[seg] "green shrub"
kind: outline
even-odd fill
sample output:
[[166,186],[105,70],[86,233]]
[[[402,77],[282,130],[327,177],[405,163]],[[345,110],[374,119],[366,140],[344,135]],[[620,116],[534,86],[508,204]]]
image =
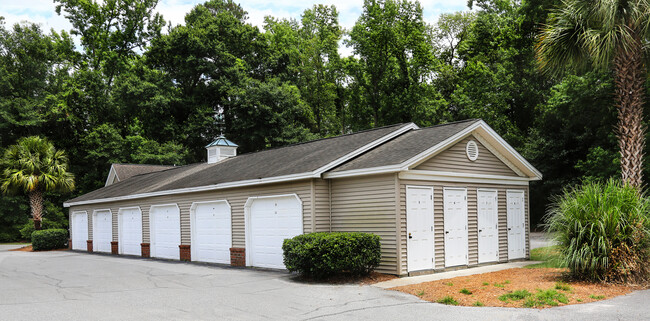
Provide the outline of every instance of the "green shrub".
[[[26,222],[20,230],[20,233],[23,239],[27,240],[31,239],[32,233],[35,231],[34,226],[34,222],[30,219],[27,223]],[[54,229],[58,229],[63,228],[62,224],[42,217],[41,224],[41,230]]]
[[650,202],[634,188],[628,185],[624,185],[611,178],[607,183],[589,183],[567,190],[556,199],[545,218],[545,227],[554,237],[560,249],[560,261],[569,268],[572,277],[592,281],[635,282],[647,280],[650,265],[646,263],[650,258],[648,250],[650,243],[650,222],[649,218]]
[[51,229],[47,230],[42,230],[33,232],[31,237],[33,250],[47,250],[58,249],[67,247],[68,239],[68,234],[66,230],[62,229]]
[[291,239],[284,240],[283,246],[284,264],[289,271],[296,272],[308,277],[321,278],[345,273],[357,276],[368,274],[378,266],[381,258],[381,251],[380,237],[374,234],[362,233],[310,233],[297,236]]

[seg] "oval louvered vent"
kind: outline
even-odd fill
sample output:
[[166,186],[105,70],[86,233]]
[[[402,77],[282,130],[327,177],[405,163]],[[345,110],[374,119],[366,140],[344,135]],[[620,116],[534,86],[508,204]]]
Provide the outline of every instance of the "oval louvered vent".
[[466,148],[466,152],[467,156],[470,161],[474,161],[477,159],[479,154],[478,147],[475,141],[471,140],[467,143]]

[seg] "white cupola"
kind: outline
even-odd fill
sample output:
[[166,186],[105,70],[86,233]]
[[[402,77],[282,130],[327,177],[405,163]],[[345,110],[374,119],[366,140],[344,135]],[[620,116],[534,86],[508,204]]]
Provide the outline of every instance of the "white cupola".
[[208,164],[212,164],[220,161],[227,158],[237,156],[236,150],[237,152],[238,145],[232,142],[227,139],[221,134],[215,141],[206,146],[207,152],[207,160]]

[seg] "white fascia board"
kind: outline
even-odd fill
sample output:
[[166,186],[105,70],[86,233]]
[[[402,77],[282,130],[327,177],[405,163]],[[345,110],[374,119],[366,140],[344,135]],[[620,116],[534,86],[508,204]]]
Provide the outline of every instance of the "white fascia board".
[[420,128],[415,123],[409,123],[409,124],[382,137],[369,143],[338,159],[317,169],[313,173],[313,177],[320,177],[323,173],[352,159],[400,135],[411,130]]
[[231,188],[262,184],[276,183],[304,179],[308,179],[312,178],[312,173],[301,173],[296,174],[267,178],[248,180],[224,183],[212,185],[186,188],[153,192],[127,195],[123,196],[74,202],[65,202],[62,206],[67,207],[90,204],[102,203],[136,199],[149,197],[162,196],[187,193],[208,191]]
[[466,173],[450,172],[434,171],[414,170],[399,172],[399,178],[402,179],[416,180],[437,181],[450,182],[473,183],[498,184],[527,186],[532,179],[531,178],[508,176],[490,175]]
[[375,174],[391,173],[400,172],[402,169],[401,165],[397,165],[383,166],[380,167],[366,168],[337,172],[331,172],[323,174],[323,178],[327,179],[334,178],[338,178],[356,176]]

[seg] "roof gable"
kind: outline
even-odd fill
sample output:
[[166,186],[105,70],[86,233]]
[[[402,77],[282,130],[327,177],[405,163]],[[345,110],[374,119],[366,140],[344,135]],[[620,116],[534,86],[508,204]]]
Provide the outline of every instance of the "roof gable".
[[115,163],[111,165],[111,167],[105,185],[106,186],[122,181],[134,176],[144,174],[165,170],[175,166],[161,165],[137,164],[127,164]]

